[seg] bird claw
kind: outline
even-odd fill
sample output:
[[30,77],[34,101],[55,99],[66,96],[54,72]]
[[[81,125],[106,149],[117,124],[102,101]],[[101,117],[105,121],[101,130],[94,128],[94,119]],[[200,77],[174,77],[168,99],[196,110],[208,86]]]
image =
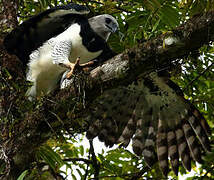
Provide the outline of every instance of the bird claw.
[[80,69],[78,70],[82,70],[86,72],[87,72],[89,67],[93,65],[95,63],[92,61],[90,61],[86,63],[82,64],[80,64],[80,57],[78,57],[75,62],[76,63],[70,63],[70,61],[67,65],[66,63],[66,67],[67,67],[71,70],[67,73],[66,77],[67,79],[71,79],[72,75],[73,74],[75,70]]
[[69,63],[65,65],[71,70],[67,73],[66,77],[67,79],[71,79],[72,75],[75,70],[76,69],[81,66],[80,65],[79,62],[80,64],[80,58],[78,57],[75,62],[76,63]]
[[71,70],[67,73],[66,77],[67,79],[71,79],[71,77],[73,73],[73,67],[72,69],[70,65]]

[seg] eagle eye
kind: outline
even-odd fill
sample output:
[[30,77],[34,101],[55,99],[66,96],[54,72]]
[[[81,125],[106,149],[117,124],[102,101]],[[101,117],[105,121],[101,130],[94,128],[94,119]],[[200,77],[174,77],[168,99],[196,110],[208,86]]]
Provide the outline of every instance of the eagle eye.
[[106,18],[105,21],[108,25],[111,21],[111,19],[110,18]]

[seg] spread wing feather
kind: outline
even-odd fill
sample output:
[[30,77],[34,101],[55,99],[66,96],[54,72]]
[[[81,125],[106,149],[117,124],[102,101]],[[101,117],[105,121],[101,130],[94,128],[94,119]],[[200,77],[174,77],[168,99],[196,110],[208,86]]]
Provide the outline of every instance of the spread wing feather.
[[129,88],[120,87],[116,89],[105,91],[102,96],[97,99],[92,106],[93,114],[90,119],[95,121],[91,125],[87,133],[87,137],[91,139],[98,136],[100,140],[105,142],[105,144],[111,146],[118,143],[126,147],[132,139],[133,151],[139,156],[143,156],[146,164],[151,167],[157,160],[161,170],[166,177],[169,171],[169,158],[172,169],[177,176],[180,163],[179,165],[179,159],[187,170],[191,171],[191,161],[202,162],[201,157],[201,152],[204,150],[210,151],[210,143],[208,137],[210,130],[206,121],[196,108],[191,103],[185,99],[183,94],[179,87],[167,78],[156,73],[152,73],[145,77],[142,78],[128,87]]

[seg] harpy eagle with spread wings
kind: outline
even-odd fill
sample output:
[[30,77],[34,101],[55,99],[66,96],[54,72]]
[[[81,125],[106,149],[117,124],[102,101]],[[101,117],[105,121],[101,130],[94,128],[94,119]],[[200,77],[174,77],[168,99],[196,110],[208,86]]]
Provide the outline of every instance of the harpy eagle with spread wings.
[[[185,99],[182,90],[166,76],[164,72],[153,72],[144,77],[140,77],[133,83],[126,87],[119,87],[106,91],[99,97],[92,104],[89,118],[91,122],[87,135],[90,140],[97,136],[108,146],[112,146],[119,143],[126,147],[132,139],[133,150],[138,155],[143,157],[150,168],[157,160],[164,175],[167,175],[169,171],[169,158],[173,171],[178,175],[179,160],[187,170],[191,170],[191,160],[202,163],[201,155],[203,150],[210,151],[210,145],[209,138],[210,130],[206,121],[200,113],[189,101]],[[111,15],[103,15],[97,16],[87,19],[83,15],[88,13],[88,9],[84,6],[76,5],[75,4],[57,7],[48,10],[36,16],[25,22],[14,30],[7,36],[4,43],[9,52],[16,54],[25,63],[29,58],[29,71],[26,78],[34,83],[27,95],[33,97],[48,93],[55,89],[67,67],[70,68],[71,75],[75,66],[80,62],[86,65],[90,65],[89,61],[103,54],[105,55],[110,52],[110,58],[114,54],[109,48],[106,43],[110,34],[118,29],[118,23]],[[66,77],[70,79],[70,74]]]

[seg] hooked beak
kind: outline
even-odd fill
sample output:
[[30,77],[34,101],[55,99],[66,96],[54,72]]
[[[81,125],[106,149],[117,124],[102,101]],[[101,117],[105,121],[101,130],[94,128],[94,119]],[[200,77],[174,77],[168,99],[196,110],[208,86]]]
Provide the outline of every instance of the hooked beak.
[[110,30],[113,34],[114,33],[118,30],[119,30],[119,28],[117,24],[112,24],[111,26],[107,25],[106,25]]

